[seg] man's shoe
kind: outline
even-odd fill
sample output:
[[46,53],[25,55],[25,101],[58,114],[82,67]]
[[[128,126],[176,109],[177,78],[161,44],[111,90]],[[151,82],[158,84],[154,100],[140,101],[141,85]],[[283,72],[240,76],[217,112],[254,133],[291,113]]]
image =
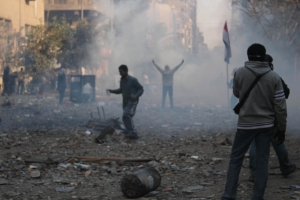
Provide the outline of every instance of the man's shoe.
[[291,164],[293,165],[290,165],[287,169],[282,171],[282,175],[284,176],[288,176],[289,174],[294,173],[297,169],[296,165],[295,164]]
[[126,134],[124,134],[124,137],[128,139],[139,139],[139,138],[136,133],[129,132]]

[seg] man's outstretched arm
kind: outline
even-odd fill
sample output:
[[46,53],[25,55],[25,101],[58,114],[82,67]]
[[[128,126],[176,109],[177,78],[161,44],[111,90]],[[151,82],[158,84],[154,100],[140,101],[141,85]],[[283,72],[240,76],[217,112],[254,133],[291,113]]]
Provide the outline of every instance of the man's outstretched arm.
[[121,94],[122,92],[123,91],[119,88],[120,89],[112,90],[107,90],[110,92],[116,94]]
[[156,68],[157,68],[159,72],[163,73],[163,70],[156,64],[154,60],[152,60],[152,62]]
[[184,62],[184,58],[181,63],[172,70],[174,72],[175,72],[181,67]]

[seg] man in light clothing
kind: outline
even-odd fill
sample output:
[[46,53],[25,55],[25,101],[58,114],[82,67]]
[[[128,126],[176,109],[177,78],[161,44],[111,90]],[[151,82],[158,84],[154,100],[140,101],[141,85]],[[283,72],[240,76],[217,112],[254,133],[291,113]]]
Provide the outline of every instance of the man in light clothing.
[[93,89],[90,83],[87,82],[83,87],[82,94],[83,102],[91,102],[93,97]]
[[156,64],[154,60],[152,61],[154,65],[162,75],[163,90],[162,91],[162,108],[166,107],[165,106],[165,102],[167,94],[167,93],[169,94],[170,102],[170,107],[172,108],[174,107],[173,100],[173,81],[174,73],[181,67],[184,62],[184,60],[177,66],[173,69],[171,70],[169,66],[167,65],[166,65],[164,70]]

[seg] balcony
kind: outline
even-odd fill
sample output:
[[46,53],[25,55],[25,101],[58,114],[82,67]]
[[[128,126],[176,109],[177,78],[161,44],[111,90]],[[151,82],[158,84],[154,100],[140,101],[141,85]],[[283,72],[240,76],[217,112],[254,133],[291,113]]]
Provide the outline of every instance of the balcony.
[[111,7],[110,0],[45,0],[45,10],[56,11],[62,11],[83,10],[94,10],[107,16],[111,16]]

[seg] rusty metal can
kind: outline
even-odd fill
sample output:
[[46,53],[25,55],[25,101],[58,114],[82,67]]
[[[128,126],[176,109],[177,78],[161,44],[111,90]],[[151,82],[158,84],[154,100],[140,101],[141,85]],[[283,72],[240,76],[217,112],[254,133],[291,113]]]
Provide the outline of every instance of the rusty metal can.
[[121,184],[121,188],[124,195],[128,198],[138,198],[145,195],[159,187],[161,182],[161,177],[159,173],[156,169],[152,168],[145,168],[131,174],[127,175],[122,179]]

